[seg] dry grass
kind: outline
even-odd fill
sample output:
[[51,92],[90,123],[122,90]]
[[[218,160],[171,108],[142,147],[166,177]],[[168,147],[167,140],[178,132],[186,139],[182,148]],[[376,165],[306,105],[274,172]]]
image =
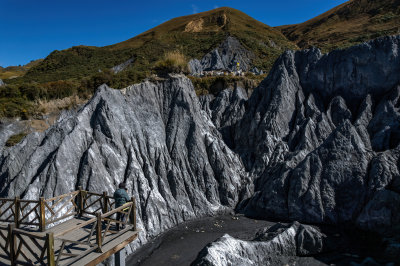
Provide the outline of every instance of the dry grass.
[[343,48],[382,36],[394,34],[398,34],[400,29],[400,6],[398,0],[382,0],[378,1],[360,0],[351,0],[322,14],[321,15],[303,23],[278,27],[289,40],[293,41],[301,48],[307,48],[311,46],[316,46],[320,48],[325,52],[338,48]]
[[188,61],[184,54],[177,50],[165,53],[163,59],[156,62],[155,65],[154,69],[157,73],[162,75],[170,73],[188,73],[188,65],[187,67]]
[[37,106],[37,110],[39,114],[48,114],[59,113],[63,110],[67,110],[78,107],[80,105],[84,104],[91,96],[87,98],[81,98],[77,95],[73,95],[75,96],[66,97],[62,99],[50,100],[40,100],[36,101],[35,105]]

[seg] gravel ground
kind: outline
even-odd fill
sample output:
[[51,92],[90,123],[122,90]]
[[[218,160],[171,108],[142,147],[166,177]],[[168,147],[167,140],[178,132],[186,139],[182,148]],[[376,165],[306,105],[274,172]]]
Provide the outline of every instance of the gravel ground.
[[[254,238],[256,232],[262,228],[273,225],[277,222],[253,219],[242,216],[237,216],[226,215],[222,216],[210,217],[184,223],[166,232],[145,245],[127,258],[126,265],[133,266],[156,266],[160,265],[165,266],[181,266],[190,265],[195,259],[200,251],[209,243],[217,239],[225,234],[244,240],[250,240]],[[371,236],[361,232],[345,229],[340,226],[324,226],[319,228],[327,235],[329,240],[326,244],[331,252],[327,252],[313,257],[294,257],[288,258],[288,265],[312,266],[329,265],[400,265],[386,260],[381,250],[381,243]],[[376,258],[376,261],[371,258],[372,257]]]
[[[152,241],[143,246],[136,252],[127,258],[126,265],[130,265],[153,266],[162,265],[166,266],[171,265],[190,265],[191,262],[194,261],[201,249],[209,243],[217,239],[227,233],[228,234],[239,239],[248,240],[252,239],[257,231],[262,228],[276,223],[272,222],[252,219],[241,216],[217,216],[184,223],[176,227],[161,235]],[[327,265],[313,258],[298,258],[297,265]]]

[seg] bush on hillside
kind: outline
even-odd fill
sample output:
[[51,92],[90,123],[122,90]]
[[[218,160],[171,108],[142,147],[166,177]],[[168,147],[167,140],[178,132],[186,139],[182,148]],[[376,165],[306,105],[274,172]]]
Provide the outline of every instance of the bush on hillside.
[[27,134],[25,133],[19,133],[21,134],[17,134],[10,137],[5,144],[6,147],[10,147],[14,146],[20,142]]
[[170,73],[182,73],[186,74],[189,73],[188,68],[188,62],[186,58],[181,52],[177,51],[173,51],[171,52],[167,52],[164,56],[164,58],[156,62],[154,68],[153,66],[153,70],[159,75],[164,76]]
[[25,120],[29,118],[30,114],[32,114],[33,110],[32,109],[32,103],[22,98],[0,98],[0,117],[19,117]]

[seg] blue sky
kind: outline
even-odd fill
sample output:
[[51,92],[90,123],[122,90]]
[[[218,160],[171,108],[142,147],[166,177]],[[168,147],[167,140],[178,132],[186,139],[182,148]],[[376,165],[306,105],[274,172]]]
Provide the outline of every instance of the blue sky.
[[241,10],[256,19],[271,26],[298,23],[305,21],[347,1],[343,0],[270,0],[259,1],[245,0],[216,1],[200,0],[185,1],[151,0],[142,1],[130,0],[0,0],[0,66],[23,65],[34,59],[43,58],[54,50],[61,50],[77,45],[105,46],[129,39],[172,18],[209,10],[217,7],[228,6]]

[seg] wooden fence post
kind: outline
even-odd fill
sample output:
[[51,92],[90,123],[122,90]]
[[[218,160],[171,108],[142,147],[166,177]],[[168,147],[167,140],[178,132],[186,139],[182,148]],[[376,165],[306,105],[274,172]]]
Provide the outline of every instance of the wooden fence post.
[[15,226],[14,224],[8,224],[8,232],[9,248],[10,264],[14,266],[15,264],[16,266],[16,260],[15,256],[16,248],[16,241],[15,236],[13,232],[13,230]]
[[40,197],[39,200],[39,210],[40,208],[39,217],[39,229],[42,233],[43,232],[46,230],[45,211],[45,201],[44,197]]
[[134,197],[131,197],[132,204],[130,214],[129,213],[130,217],[129,216],[131,224],[133,224],[133,230],[134,232],[137,228],[136,227],[136,202]]
[[83,196],[83,191],[81,186],[79,186],[78,189],[79,189],[78,200],[78,205],[77,203],[78,209],[78,215],[81,216],[83,215],[84,204],[83,200],[84,194]]
[[97,212],[99,213],[96,213],[97,218],[96,231],[96,242],[98,246],[97,251],[98,252],[102,252],[102,248],[101,250],[102,244],[102,222],[101,213]]
[[54,247],[54,233],[52,232],[46,234],[47,252],[47,265],[51,266],[55,266],[55,262]]
[[108,211],[108,204],[107,193],[105,190],[103,193],[103,213],[107,213]]
[[20,209],[20,199],[19,197],[15,197],[14,202],[14,209],[15,207],[14,212],[15,210],[14,217],[14,222],[16,227],[19,228]]

